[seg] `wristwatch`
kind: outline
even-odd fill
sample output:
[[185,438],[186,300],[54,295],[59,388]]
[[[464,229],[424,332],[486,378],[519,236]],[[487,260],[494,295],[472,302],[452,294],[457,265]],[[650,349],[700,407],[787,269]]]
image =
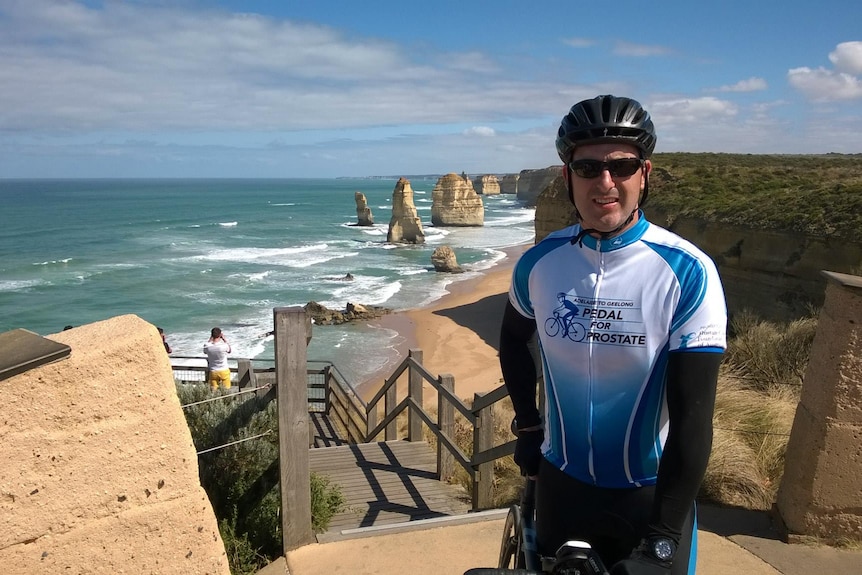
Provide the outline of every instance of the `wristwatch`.
[[673,540],[667,537],[659,536],[649,538],[648,543],[648,547],[650,551],[655,557],[661,561],[666,562],[672,561],[676,551],[676,545]]

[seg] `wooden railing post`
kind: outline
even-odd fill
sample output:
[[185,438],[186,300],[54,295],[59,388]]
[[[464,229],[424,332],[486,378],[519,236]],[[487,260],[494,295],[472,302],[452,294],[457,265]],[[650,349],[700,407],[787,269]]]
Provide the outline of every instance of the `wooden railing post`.
[[[438,425],[442,435],[454,440],[455,427],[454,414],[454,406],[443,394],[438,392]],[[444,447],[443,442],[437,441],[437,464],[438,478],[444,481],[449,479],[454,473],[455,465],[455,461],[454,457],[450,451]],[[438,378],[439,386],[449,391],[454,393],[454,376],[450,374],[441,374]]]
[[363,442],[369,442],[375,439],[369,436],[369,432],[375,428],[376,428],[378,420],[378,412],[377,405],[374,406],[366,410],[366,428],[364,431],[364,435]]
[[246,358],[241,358],[237,360],[237,380],[239,389],[244,389],[257,387],[256,376],[253,369],[251,360]]
[[324,413],[329,415],[331,406],[331,386],[333,385],[332,366],[328,365],[324,367]]
[[[472,492],[473,511],[492,507],[492,489],[494,477],[494,462],[490,461],[476,466]],[[473,432],[473,453],[477,454],[493,447],[494,437],[494,428],[492,406],[490,405],[478,412],[476,423]],[[474,394],[474,405],[478,400],[483,394]]]
[[[386,392],[384,398],[384,419],[391,413],[394,411],[397,404],[397,384],[389,387]],[[397,418],[386,426],[385,431],[385,440],[388,441],[397,439]]]
[[282,513],[283,550],[286,555],[290,551],[314,541],[311,520],[311,506],[309,452],[309,428],[307,378],[307,347],[311,332],[311,322],[302,306],[274,308],[275,344],[275,359],[277,383],[277,394],[280,480]]
[[[418,371],[411,366],[408,371],[409,376],[408,385],[408,396],[412,398],[420,408],[423,406],[423,397],[422,376]],[[419,415],[413,408],[408,411],[408,441],[422,441],[422,421]],[[423,352],[419,349],[411,349],[408,353],[408,357],[412,358],[417,364],[421,365],[423,361]]]

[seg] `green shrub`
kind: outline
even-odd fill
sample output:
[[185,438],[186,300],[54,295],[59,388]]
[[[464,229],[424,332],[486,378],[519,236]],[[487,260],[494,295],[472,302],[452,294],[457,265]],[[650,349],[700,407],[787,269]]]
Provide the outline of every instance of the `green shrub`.
[[253,575],[270,563],[270,559],[260,554],[244,535],[237,535],[231,522],[223,519],[219,521],[219,530],[225,547],[225,551],[228,558],[230,569],[232,575]]
[[345,499],[341,490],[338,486],[331,483],[329,477],[312,473],[311,476],[311,502],[312,528],[317,533],[322,532],[326,530],[333,516],[341,511],[344,507],[345,503]]
[[[244,563],[248,557],[262,556],[270,561],[282,555],[281,500],[279,485],[277,403],[249,394],[192,405],[183,410],[196,448],[199,452],[213,447],[226,446],[200,455],[198,463],[201,483],[208,495],[221,527],[222,536],[235,559]],[[311,474],[312,527],[317,532],[325,531],[333,515],[343,509],[344,501],[340,489],[326,478]],[[223,391],[212,392],[207,386],[177,384],[177,391],[181,404],[186,405],[225,395]],[[232,573],[242,572],[236,570],[231,558]]]

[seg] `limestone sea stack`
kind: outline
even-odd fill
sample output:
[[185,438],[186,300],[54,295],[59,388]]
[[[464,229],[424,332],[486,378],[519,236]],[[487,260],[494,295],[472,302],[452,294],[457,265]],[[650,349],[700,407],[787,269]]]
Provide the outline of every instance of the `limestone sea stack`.
[[450,173],[438,179],[436,185],[432,192],[432,202],[431,215],[432,223],[436,226],[453,226],[480,227],[484,225],[484,206],[481,198],[475,191],[469,178],[464,178],[454,173]]
[[484,195],[497,195],[501,193],[500,183],[495,175],[483,175],[475,178],[473,182],[474,188],[477,194]]
[[374,224],[373,216],[371,210],[368,205],[366,197],[362,192],[356,191],[355,196],[356,210],[358,222],[357,223],[358,226],[373,226]]
[[392,201],[392,215],[390,220],[387,241],[393,243],[405,243],[420,244],[425,242],[425,237],[420,219],[415,206],[413,198],[414,193],[410,181],[402,177],[397,182],[393,192]]

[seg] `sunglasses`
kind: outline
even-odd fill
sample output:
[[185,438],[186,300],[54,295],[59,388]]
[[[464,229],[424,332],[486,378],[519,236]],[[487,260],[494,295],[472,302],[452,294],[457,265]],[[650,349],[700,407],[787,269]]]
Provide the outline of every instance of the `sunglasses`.
[[607,161],[608,162],[590,159],[581,159],[572,161],[568,165],[569,169],[578,176],[585,179],[592,179],[601,176],[604,170],[608,171],[612,177],[629,177],[636,173],[644,164],[644,160],[637,158],[621,158]]

